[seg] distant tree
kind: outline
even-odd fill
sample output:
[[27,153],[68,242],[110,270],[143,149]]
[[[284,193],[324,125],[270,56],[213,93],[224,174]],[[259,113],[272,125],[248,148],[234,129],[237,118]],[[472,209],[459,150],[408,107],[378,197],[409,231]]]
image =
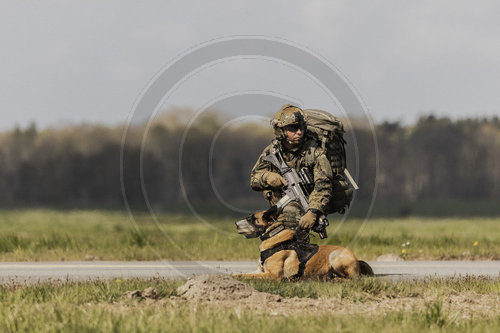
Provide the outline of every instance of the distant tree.
[[[123,205],[122,187],[126,189],[126,201],[133,209],[147,209],[144,198],[153,209],[174,206],[184,202],[184,193],[193,204],[217,205],[219,195],[227,204],[238,205],[261,200],[260,195],[249,188],[249,173],[262,149],[269,143],[273,136],[270,128],[251,124],[223,127],[227,120],[215,112],[208,112],[187,126],[189,119],[184,112],[162,114],[149,125],[129,125],[123,152],[121,152],[124,126],[109,127],[94,125],[82,125],[40,130],[33,124],[24,129],[18,128],[0,134],[0,202],[2,206],[118,207]],[[378,198],[390,200],[454,199],[467,200],[494,199],[500,197],[500,122],[498,117],[488,119],[466,119],[454,121],[445,117],[439,118],[431,115],[420,118],[415,125],[404,126],[397,122],[384,122],[374,127],[379,150],[377,156],[373,147],[373,134],[370,129],[355,125],[346,135],[349,170],[358,174],[360,189],[356,196],[361,199],[369,199],[373,193],[376,165],[379,164],[378,183]],[[120,178],[120,156],[123,157],[123,183]]]

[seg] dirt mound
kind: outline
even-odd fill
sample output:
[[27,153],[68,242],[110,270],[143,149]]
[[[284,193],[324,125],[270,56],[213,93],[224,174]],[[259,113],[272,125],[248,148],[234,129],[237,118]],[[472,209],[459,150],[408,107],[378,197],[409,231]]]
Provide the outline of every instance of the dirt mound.
[[412,297],[398,297],[379,295],[373,295],[363,300],[345,298],[341,295],[316,298],[288,298],[257,291],[248,285],[237,280],[227,275],[203,275],[190,278],[185,284],[177,289],[178,296],[172,296],[164,301],[175,306],[182,304],[190,304],[195,307],[203,301],[206,305],[233,309],[238,316],[241,311],[247,310],[274,315],[316,314],[320,312],[340,314],[361,314],[374,316],[396,311],[427,311],[429,305],[440,301],[443,305],[443,310],[457,317],[469,318],[473,315],[480,317],[498,313],[500,309],[499,295],[482,295],[475,293],[461,293],[457,295],[437,296],[432,292],[428,295]]
[[262,302],[277,302],[282,299],[278,296],[257,291],[247,284],[241,282],[227,275],[200,275],[188,279],[186,283],[177,289],[177,294],[180,296],[189,300],[214,301],[233,301],[242,300]]
[[[281,314],[286,315],[297,313],[314,313],[318,311],[337,312],[347,312],[352,310],[353,306],[350,302],[346,303],[336,297],[315,299],[294,297],[288,298],[257,291],[250,286],[227,275],[203,275],[189,278],[186,283],[177,289],[177,294],[181,297],[171,297],[169,301],[175,304],[185,302],[195,304],[202,302],[222,307],[235,309],[235,311],[248,310],[275,315]],[[396,306],[400,308],[404,301],[400,300]]]

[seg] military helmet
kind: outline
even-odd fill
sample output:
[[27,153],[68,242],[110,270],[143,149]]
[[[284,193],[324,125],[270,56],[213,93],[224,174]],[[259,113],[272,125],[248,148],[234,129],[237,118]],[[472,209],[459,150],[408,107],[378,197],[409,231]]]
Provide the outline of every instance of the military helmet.
[[290,104],[286,104],[275,114],[271,121],[271,125],[277,138],[281,139],[285,138],[285,134],[284,127],[288,125],[295,124],[300,124],[305,127],[304,113],[301,108]]

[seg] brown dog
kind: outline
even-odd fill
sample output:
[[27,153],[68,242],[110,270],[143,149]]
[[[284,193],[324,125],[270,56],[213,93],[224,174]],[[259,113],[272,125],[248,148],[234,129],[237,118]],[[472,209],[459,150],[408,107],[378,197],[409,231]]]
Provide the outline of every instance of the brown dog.
[[[295,231],[283,228],[281,224],[273,221],[266,210],[254,214],[245,220],[236,222],[238,232],[250,238],[266,235],[259,248],[261,253],[260,273],[236,274],[235,277],[253,278],[257,279],[266,278],[277,279],[290,278],[357,278],[363,275],[373,275],[373,271],[367,263],[359,260],[349,249],[332,245],[320,245],[317,250],[306,262],[299,260],[299,251],[294,246]],[[262,256],[265,252],[271,256]]]

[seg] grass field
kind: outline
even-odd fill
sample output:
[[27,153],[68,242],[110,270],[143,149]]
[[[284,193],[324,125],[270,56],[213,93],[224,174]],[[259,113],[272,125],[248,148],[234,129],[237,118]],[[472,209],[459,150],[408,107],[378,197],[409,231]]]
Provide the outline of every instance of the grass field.
[[[149,215],[141,213],[133,224],[124,212],[100,211],[11,210],[0,212],[0,261],[42,261],[81,260],[94,257],[103,260],[235,260],[254,259],[258,257],[258,239],[248,240],[236,233],[233,219],[208,219],[202,222],[191,216],[166,214],[158,216],[158,222],[153,221]],[[382,254],[394,253],[411,260],[437,259],[444,260],[485,260],[500,259],[500,218],[426,218],[409,217],[397,219],[372,219],[364,223],[360,220],[350,219],[343,223],[337,223],[332,219],[333,224],[328,228],[329,238],[321,241],[317,238],[312,238],[312,242],[335,244],[350,247],[359,258],[372,260]]]
[[[393,283],[371,277],[360,280],[335,283],[314,281],[289,283],[265,281],[253,284],[258,290],[288,297],[304,297],[314,298],[323,294],[321,301],[340,305],[339,310],[332,311],[327,307],[296,309],[285,309],[284,313],[276,314],[271,309],[275,304],[265,304],[257,311],[246,308],[244,301],[225,303],[205,303],[186,301],[177,296],[176,289],[184,281],[152,280],[128,280],[98,281],[82,283],[45,283],[31,286],[11,285],[0,286],[0,331],[5,332],[57,332],[159,332],[163,331],[242,332],[307,332],[330,331],[361,332],[373,331],[396,332],[444,331],[449,332],[492,332],[500,330],[500,317],[498,311],[500,296],[500,280],[469,278],[403,282]],[[143,289],[154,286],[158,293],[158,299],[131,299],[124,296],[126,291]]]
[[[198,332],[307,332],[330,331],[360,332],[371,331],[398,332],[500,332],[500,280],[481,278],[465,277],[461,278],[392,282],[378,278],[338,282],[306,281],[297,282],[245,281],[258,290],[283,297],[283,301],[258,304],[252,308],[245,300],[213,302],[187,300],[179,297],[176,288],[185,282],[159,279],[94,281],[62,283],[58,282],[30,285],[8,284],[0,285],[0,332],[161,332],[165,331]],[[82,260],[86,258],[106,260],[230,260],[257,259],[259,240],[248,240],[236,233],[233,219],[208,219],[203,222],[186,215],[164,214],[155,222],[146,214],[139,215],[134,224],[124,212],[96,211],[11,210],[0,212],[0,261]],[[366,223],[353,219],[341,224],[335,222],[329,228],[329,238],[320,242],[349,246],[358,257],[369,260],[386,253],[394,253],[408,259],[500,259],[500,218],[475,218],[459,219],[406,217],[399,219],[372,219]],[[157,289],[158,299],[136,299],[125,296],[127,291],[142,290],[149,287]]]

